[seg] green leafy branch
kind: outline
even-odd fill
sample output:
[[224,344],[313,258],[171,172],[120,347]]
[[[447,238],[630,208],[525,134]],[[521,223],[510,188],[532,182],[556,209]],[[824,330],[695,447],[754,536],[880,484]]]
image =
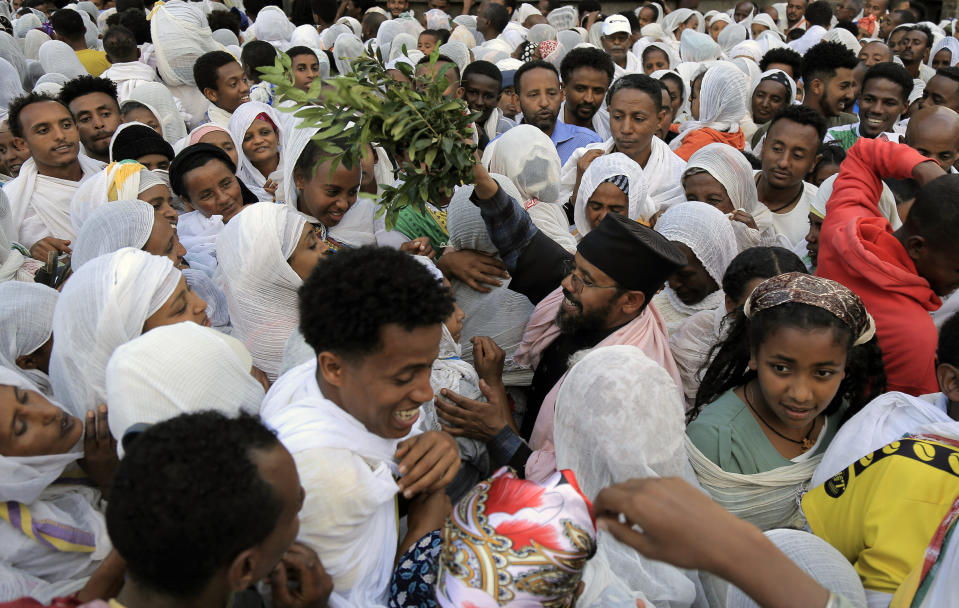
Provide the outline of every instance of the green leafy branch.
[[462,99],[443,96],[451,81],[445,75],[456,66],[446,62],[438,63],[438,50],[433,50],[427,70],[417,79],[414,67],[406,63],[397,63],[397,69],[414,84],[398,82],[386,70],[379,50],[374,57],[364,56],[352,62],[352,73],[313,82],[308,92],[295,88],[289,57],[280,52],[274,66],[261,67],[262,79],[274,85],[276,95],[285,103],[276,109],[294,113],[303,128],[319,128],[312,139],[332,160],[332,171],[341,163],[350,168],[366,154],[370,145],[382,146],[398,163],[400,183],[396,186],[385,184],[377,216],[384,215],[387,228],[392,229],[401,209],[412,204],[423,214],[426,202],[440,203],[449,199],[455,186],[471,181],[475,147],[472,143],[473,123],[481,114],[471,113]]

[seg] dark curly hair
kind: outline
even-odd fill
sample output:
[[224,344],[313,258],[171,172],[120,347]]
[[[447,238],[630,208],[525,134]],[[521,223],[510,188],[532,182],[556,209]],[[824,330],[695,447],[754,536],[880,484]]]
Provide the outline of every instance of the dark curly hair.
[[858,64],[858,60],[855,54],[839,42],[827,41],[822,41],[811,47],[803,57],[802,70],[802,78],[806,87],[810,87],[813,80],[818,79],[827,84],[836,74],[836,70],[841,68],[854,69]]
[[262,477],[255,461],[256,452],[275,448],[280,445],[276,437],[258,418],[243,413],[237,418],[229,418],[218,412],[208,411],[179,416],[152,426],[132,441],[117,469],[106,513],[107,528],[114,546],[127,563],[127,574],[140,585],[162,594],[185,598],[200,592],[216,572],[226,566],[241,552],[262,543],[275,528],[283,506],[269,482]]
[[384,326],[395,323],[407,331],[426,326],[443,323],[453,311],[453,300],[450,290],[439,283],[429,271],[409,254],[385,247],[363,247],[339,252],[329,257],[316,267],[299,291],[300,328],[306,341],[317,353],[329,351],[346,358],[355,359],[373,352],[382,345],[381,331]]
[[849,404],[842,421],[848,419],[874,398],[886,390],[886,380],[881,351],[875,337],[863,345],[853,347],[854,337],[850,328],[833,314],[819,307],[801,303],[791,302],[759,311],[749,318],[738,308],[728,335],[710,350],[711,363],[704,373],[696,395],[694,407],[687,415],[687,422],[694,420],[705,406],[715,401],[728,390],[741,386],[757,377],[757,373],[747,367],[751,353],[758,349],[768,335],[777,329],[786,326],[801,329],[832,328],[837,342],[846,346],[848,353],[844,377],[835,395],[825,411],[827,416],[838,412],[844,400]]
[[560,64],[560,72],[563,82],[568,84],[574,71],[583,67],[587,67],[606,74],[610,83],[612,82],[615,71],[614,65],[609,55],[600,49],[596,48],[587,48],[575,48],[569,51]]
[[776,113],[770,121],[767,134],[772,131],[774,124],[783,119],[805,126],[811,126],[817,130],[819,143],[825,138],[827,129],[827,124],[825,119],[821,113],[807,106],[792,104],[787,104]]
[[787,47],[779,47],[771,49],[764,54],[759,65],[762,72],[768,71],[770,64],[781,64],[790,66],[792,70],[794,79],[798,79],[802,73],[802,55],[795,51]]
[[69,109],[66,104],[59,99],[42,93],[29,92],[9,102],[8,111],[8,122],[11,132],[15,137],[24,138],[24,131],[20,116],[22,112],[26,107],[35,103],[48,102],[53,102],[58,103],[63,106],[69,114]]
[[959,367],[959,315],[954,314],[940,327],[939,338],[937,348],[937,359],[940,364],[947,364]]
[[768,279],[785,273],[794,272],[808,274],[807,270],[799,256],[785,248],[776,246],[759,246],[746,249],[735,256],[725,271],[722,281],[722,288],[725,294],[736,303],[748,296],[746,289],[749,283],[756,279]]
[[82,75],[71,80],[65,83],[59,94],[59,98],[62,103],[67,106],[76,99],[83,96],[94,93],[102,93],[107,95],[113,99],[117,104],[117,110],[119,113],[119,106],[116,83],[106,78],[97,77],[90,75]]

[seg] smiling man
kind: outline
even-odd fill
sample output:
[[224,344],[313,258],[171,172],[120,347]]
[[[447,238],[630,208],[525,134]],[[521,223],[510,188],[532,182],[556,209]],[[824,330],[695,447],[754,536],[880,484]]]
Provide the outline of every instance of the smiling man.
[[102,169],[104,164],[79,153],[80,136],[74,119],[68,108],[60,100],[34,93],[28,93],[10,103],[8,120],[16,145],[30,149],[31,157],[22,164],[18,177],[5,185],[4,191],[11,203],[12,224],[17,228],[16,240],[29,249],[32,257],[46,262],[49,252],[70,253],[69,243],[75,236],[69,213],[70,202],[81,181]]
[[[302,508],[299,538],[317,552],[334,582],[334,595],[346,606],[383,606],[387,603],[394,560],[424,535],[441,527],[450,506],[443,490],[456,475],[460,460],[456,442],[443,431],[416,432],[420,405],[434,398],[430,382],[432,364],[438,355],[443,322],[453,311],[452,295],[425,266],[407,254],[390,248],[366,247],[342,251],[318,264],[300,289],[301,331],[316,356],[287,372],[273,385],[260,413],[292,454],[307,496]],[[409,499],[408,533],[400,542],[397,499]]]
[[859,97],[859,122],[834,128],[828,130],[824,142],[837,142],[846,151],[861,137],[874,138],[882,133],[891,132],[895,124],[908,105],[908,98],[913,88],[913,80],[903,67],[893,63],[882,63],[872,66],[867,70],[863,80],[862,91]]
[[85,75],[66,82],[60,93],[60,99],[69,109],[76,123],[84,153],[88,156],[105,163],[109,161],[109,147],[112,136],[122,122],[117,95],[117,85],[109,79]]
[[825,118],[828,127],[834,127],[857,122],[856,115],[846,112],[846,108],[851,108],[857,94],[857,86],[853,71],[859,63],[850,49],[837,42],[823,41],[813,46],[803,57],[802,78],[804,85],[803,106],[815,110]]

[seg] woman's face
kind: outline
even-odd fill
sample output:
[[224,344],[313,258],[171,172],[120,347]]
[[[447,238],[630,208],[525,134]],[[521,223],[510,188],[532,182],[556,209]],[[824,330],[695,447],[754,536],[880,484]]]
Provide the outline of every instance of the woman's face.
[[218,129],[204,135],[199,139],[198,143],[208,143],[217,147],[226,152],[231,159],[235,166],[238,166],[238,154],[231,136],[225,131]]
[[950,67],[952,56],[952,51],[946,47],[937,52],[932,61],[932,68],[937,70],[941,68]]
[[10,457],[20,457],[62,454],[70,451],[83,436],[83,425],[81,420],[68,414],[53,404],[39,393],[8,385],[0,385],[0,455]]
[[173,293],[157,312],[150,316],[145,322],[142,333],[149,331],[158,327],[172,325],[177,323],[191,321],[203,326],[209,327],[210,323],[206,313],[206,302],[195,293],[187,284],[185,278],[181,276]]
[[677,82],[672,78],[663,78],[662,81],[666,86],[669,92],[670,100],[670,107],[672,114],[672,119],[674,122],[683,102],[683,88],[681,84]]
[[139,122],[153,128],[156,132],[162,136],[162,126],[159,120],[149,109],[144,107],[132,109],[123,113],[123,122]]
[[629,198],[615,185],[606,181],[598,186],[586,204],[585,209],[587,221],[591,230],[595,230],[608,213],[613,212],[628,218]]
[[141,248],[149,253],[163,257],[168,257],[173,263],[176,268],[182,269],[183,265],[183,258],[186,254],[186,250],[180,243],[176,232],[171,224],[164,218],[160,216],[155,216],[154,225],[146,244]]
[[330,162],[322,162],[312,171],[308,171],[306,175],[298,171],[294,172],[295,185],[301,192],[298,201],[298,209],[315,218],[327,228],[331,228],[339,224],[345,214],[355,204],[360,184],[360,167],[358,163],[350,170],[341,163],[330,176]]
[[213,158],[206,163],[187,172],[183,178],[187,201],[206,217],[214,215],[221,215],[225,224],[243,208],[242,193],[239,182],[235,175],[223,161]]
[[703,77],[704,76],[700,76],[694,80],[691,87],[690,100],[690,114],[694,120],[699,120],[700,106],[700,93]]
[[294,86],[299,89],[308,92],[313,80],[320,76],[319,62],[316,56],[311,54],[302,54],[291,57],[291,67],[294,77]]
[[657,15],[656,10],[649,6],[645,6],[639,11],[638,18],[639,23],[641,28],[645,26],[655,22]]
[[649,75],[658,70],[668,70],[670,67],[668,57],[665,52],[657,48],[655,48],[644,54],[643,67],[645,73]]
[[693,305],[698,303],[719,288],[715,280],[711,277],[693,251],[686,244],[673,240],[673,244],[679,247],[686,257],[686,264],[669,277],[668,284],[684,304]]
[[838,340],[835,328],[800,328],[788,326],[782,326],[769,333],[751,356],[748,367],[757,372],[759,385],[766,408],[785,426],[797,429],[807,429],[817,416],[825,410],[834,398],[845,375],[847,347]]
[[139,200],[142,200],[150,204],[154,209],[157,216],[163,218],[170,224],[174,226],[178,223],[178,216],[177,212],[172,206],[172,194],[169,187],[164,184],[157,184],[141,192],[138,196]]
[[712,23],[709,28],[709,33],[713,40],[718,42],[718,37],[721,32],[728,24],[726,21],[718,20]]
[[784,85],[776,81],[767,79],[759,82],[754,91],[751,100],[751,106],[753,121],[757,124],[762,124],[768,122],[788,101],[789,92]]
[[[466,315],[454,298],[454,307],[453,311],[444,323],[449,331],[454,342],[460,342],[462,336],[463,326]],[[443,282],[447,289],[452,289],[450,282],[444,278]]]
[[242,145],[243,152],[253,165],[268,164],[278,159],[278,136],[271,124],[263,120],[257,119],[250,126],[245,133]]
[[710,174],[705,172],[701,172],[686,177],[684,184],[687,200],[703,202],[713,206],[727,215],[735,210],[724,186]]
[[762,32],[769,30],[768,26],[761,24],[757,23],[753,23],[750,27],[753,40],[757,39]]
[[288,260],[291,267],[301,279],[305,281],[316,266],[329,251],[328,245],[316,237],[316,234],[311,224],[307,223],[303,228],[302,233],[292,255]]

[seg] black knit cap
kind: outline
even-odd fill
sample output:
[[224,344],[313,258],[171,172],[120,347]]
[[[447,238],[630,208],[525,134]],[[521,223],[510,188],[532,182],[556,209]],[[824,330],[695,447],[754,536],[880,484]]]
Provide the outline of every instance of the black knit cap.
[[628,290],[643,291],[649,299],[662,287],[669,276],[686,264],[686,256],[677,246],[652,229],[616,213],[607,213],[604,219],[580,241],[577,250],[586,260],[607,274],[621,287]]
[[172,160],[175,155],[172,146],[161,137],[158,133],[148,126],[140,124],[134,124],[124,127],[116,136],[111,144],[110,157],[112,161],[135,160],[149,154],[160,154]]

